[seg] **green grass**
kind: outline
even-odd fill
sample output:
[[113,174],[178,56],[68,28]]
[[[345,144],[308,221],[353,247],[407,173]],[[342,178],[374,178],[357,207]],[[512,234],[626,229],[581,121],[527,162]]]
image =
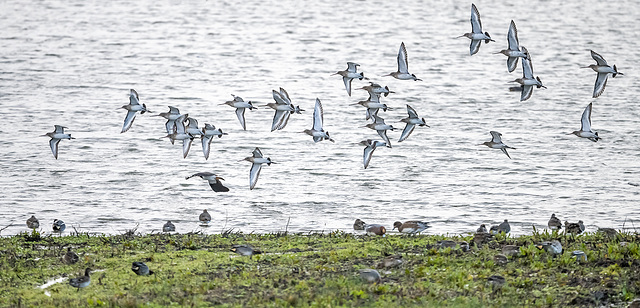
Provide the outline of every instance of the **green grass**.
[[[0,307],[20,306],[29,307],[63,306],[68,307],[105,306],[111,307],[222,306],[301,306],[305,307],[350,306],[388,307],[393,306],[461,306],[465,307],[544,306],[595,306],[612,305],[623,306],[640,294],[640,238],[634,234],[619,234],[614,240],[598,234],[586,234],[574,237],[545,233],[516,237],[498,235],[496,240],[480,248],[474,246],[467,252],[452,248],[438,249],[437,241],[447,239],[472,243],[473,236],[450,236],[434,235],[373,237],[337,232],[326,234],[253,234],[231,233],[213,235],[191,234],[165,234],[101,236],[80,235],[59,237],[42,235],[35,232],[0,239]],[[375,268],[386,255],[401,254],[405,263],[394,269],[377,268],[383,277],[381,283],[369,284],[359,278],[358,269]],[[93,268],[91,286],[78,291],[65,280],[43,289],[37,287],[55,278],[79,276],[85,267]],[[510,259],[506,265],[494,264],[493,258],[505,244],[521,245],[521,256]],[[565,248],[565,253],[555,258],[535,247],[540,241],[558,238]],[[232,244],[249,244],[264,252],[251,258],[237,255],[230,251]],[[131,270],[132,261],[143,261],[157,274],[147,277],[136,276]],[[80,261],[73,265],[64,265],[60,259],[67,247],[72,247],[80,256]],[[506,285],[494,290],[487,282],[487,276],[500,275],[506,278]],[[588,262],[578,263],[570,254],[574,249],[587,252]]]

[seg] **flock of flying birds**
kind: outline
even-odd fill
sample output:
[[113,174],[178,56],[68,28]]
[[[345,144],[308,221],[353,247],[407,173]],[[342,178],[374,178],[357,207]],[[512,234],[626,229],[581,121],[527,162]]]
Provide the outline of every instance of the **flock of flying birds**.
[[[166,136],[172,144],[176,141],[182,141],[183,159],[187,156],[194,139],[200,136],[204,157],[208,160],[211,142],[215,136],[219,138],[228,134],[208,123],[202,128],[198,127],[198,121],[187,114],[180,114],[178,108],[169,105],[169,111],[157,114],[166,120]],[[392,147],[391,142],[387,135],[387,130],[394,130],[393,125],[387,125],[379,113],[380,108],[385,112],[389,107],[380,101],[382,96],[386,97],[394,91],[370,81],[370,85],[359,88],[368,92],[369,98],[356,104],[366,108],[366,119],[373,121],[365,126],[376,131],[383,140],[365,139],[358,144],[364,146],[363,163],[365,170],[369,165],[373,152],[379,147]],[[507,36],[508,48],[497,52],[507,56],[507,67],[509,72],[513,72],[517,67],[518,59],[522,61],[523,77],[513,80],[521,86],[509,88],[512,91],[521,91],[520,101],[524,101],[532,96],[533,88],[546,88],[539,77],[534,77],[531,55],[527,49],[519,44],[515,22],[512,19]],[[286,89],[272,90],[274,102],[263,105],[275,110],[271,127],[271,131],[284,129],[292,115],[305,111],[298,106],[294,106]],[[591,51],[591,56],[598,63],[584,67],[593,69],[597,74],[592,98],[600,96],[604,91],[609,73],[613,76],[622,75],[615,65],[610,66],[599,53]],[[471,9],[471,20],[472,31],[458,37],[470,38],[470,56],[478,52],[482,42],[488,43],[494,41],[488,32],[483,32],[479,11],[473,3]],[[129,104],[121,107],[127,111],[121,133],[127,132],[132,126],[138,112],[142,114],[150,112],[145,104],[140,104],[138,93],[132,88],[129,95]],[[317,142],[325,140],[334,141],[323,127],[323,108],[320,99],[316,99],[313,115],[313,124],[311,129],[303,130]],[[252,163],[250,171],[250,189],[255,188],[262,166],[274,163],[269,157],[265,157],[260,149],[256,147],[251,156],[243,159]],[[404,42],[402,42],[397,57],[397,71],[382,76],[390,76],[400,80],[422,80],[409,72],[407,52]],[[414,108],[406,105],[408,116],[400,120],[406,124],[398,141],[402,142],[410,136],[416,126],[428,126],[424,118],[420,118]],[[593,132],[591,128],[592,102],[582,112],[580,130],[571,133],[595,142],[600,139],[597,132]],[[347,69],[333,74],[342,76],[347,95],[351,96],[351,86],[353,79],[368,80],[363,73],[357,71],[359,64],[347,61]],[[233,95],[233,100],[223,103],[234,108],[241,127],[246,131],[245,111],[256,109],[252,101],[244,101],[241,97]],[[49,142],[54,157],[58,159],[58,145],[61,139],[76,139],[64,131],[66,127],[56,124],[54,131],[43,135],[51,138]],[[186,179],[197,176],[208,181],[212,189],[217,192],[229,191],[220,181],[224,178],[209,172],[200,172],[187,177]],[[503,143],[499,132],[491,131],[492,140],[481,144],[494,149],[499,149],[511,159],[507,149],[516,149]]]
[[[215,136],[219,138],[228,134],[208,123],[202,128],[198,128],[198,121],[187,114],[180,114],[178,107],[169,106],[169,111],[156,115],[166,119],[165,128],[170,142],[182,141],[183,159],[187,156],[194,139],[200,136],[204,158],[208,159],[212,140]],[[359,143],[364,146],[363,161],[364,169],[368,167],[375,149],[379,147],[392,147],[386,131],[395,129],[386,123],[378,113],[380,109],[386,112],[389,107],[380,101],[382,96],[387,97],[392,91],[376,83],[371,83],[358,89],[366,90],[370,96],[367,100],[355,103],[366,108],[366,120],[373,120],[364,127],[375,130],[383,140],[366,139]],[[515,22],[511,20],[507,36],[508,48],[497,52],[507,56],[507,66],[509,74],[515,70],[520,58],[524,76],[513,80],[521,86],[510,88],[510,91],[520,91],[520,101],[528,100],[532,96],[533,88],[546,88],[539,77],[534,77],[531,56],[528,50],[519,44]],[[275,102],[264,105],[275,110],[271,131],[284,129],[292,114],[299,114],[304,111],[300,106],[294,106],[286,90],[280,87],[279,91],[273,90],[272,95]],[[604,91],[609,74],[615,77],[623,74],[618,71],[616,65],[610,66],[600,54],[591,50],[591,56],[597,63],[584,67],[593,69],[597,74],[592,97],[597,99]],[[483,32],[479,12],[476,6],[471,4],[471,19],[472,32],[458,36],[470,38],[470,56],[478,52],[482,42],[488,43],[494,41],[488,32]],[[121,133],[127,132],[132,126],[137,114],[151,113],[145,104],[140,104],[138,93],[132,88],[129,94],[129,104],[121,107],[127,111]],[[334,141],[323,127],[323,109],[321,101],[317,98],[315,102],[312,128],[304,130],[316,143],[325,140]],[[255,188],[263,164],[269,165],[274,163],[269,157],[265,157],[257,146],[250,156],[243,159],[252,163],[250,171],[250,190]],[[421,81],[413,74],[409,73],[407,51],[402,41],[397,57],[397,71],[383,76],[391,76],[400,80]],[[582,112],[581,129],[570,134],[596,142],[601,138],[591,128],[592,102]],[[398,142],[402,142],[410,136],[416,126],[428,126],[424,118],[420,118],[415,109],[407,105],[408,116],[400,121],[406,123]],[[351,96],[352,79],[368,80],[363,73],[357,71],[359,64],[347,61],[347,69],[333,74],[342,76],[347,95]],[[233,95],[233,100],[223,103],[234,108],[241,127],[246,131],[245,111],[256,109],[252,101],[244,101],[241,97]],[[43,135],[51,138],[49,142],[53,155],[57,160],[59,142],[63,139],[76,139],[64,132],[65,126],[55,125],[54,131]],[[207,181],[214,192],[226,192],[230,190],[220,182],[223,178],[211,172],[199,172],[185,178],[199,177]],[[394,229],[407,233],[420,233],[429,227],[428,223],[420,221],[394,222]],[[503,143],[499,132],[491,131],[492,140],[481,144],[501,151],[511,159],[507,149],[516,149]],[[377,224],[366,224],[358,218],[354,224],[354,230],[363,230],[370,234],[383,235],[387,232],[384,226]],[[88,286],[90,282],[89,269],[85,269],[85,275],[70,280],[70,284],[78,289]],[[133,262],[132,269],[138,275],[154,274],[143,262]],[[569,223],[565,221],[565,229],[572,233],[579,233],[585,230],[583,223]],[[234,246],[233,251],[245,255],[260,253],[247,246]],[[506,218],[502,224],[491,227],[491,232],[510,232],[510,227]],[[555,230],[562,228],[560,220],[553,214],[548,224],[550,229]],[[66,227],[63,221],[55,219],[53,223],[53,231],[62,233]],[[205,209],[198,219],[205,224],[211,221],[210,215]],[[26,221],[29,228],[38,228],[39,221],[33,216]],[[169,221],[163,227],[164,232],[175,231],[175,226]],[[478,228],[476,235],[488,233],[484,224]],[[379,280],[379,274],[374,272],[372,277]],[[551,242],[550,249],[558,250]]]

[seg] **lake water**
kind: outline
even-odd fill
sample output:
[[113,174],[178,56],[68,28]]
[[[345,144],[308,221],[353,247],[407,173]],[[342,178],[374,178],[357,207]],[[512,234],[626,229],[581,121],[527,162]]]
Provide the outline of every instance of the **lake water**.
[[[455,37],[470,31],[470,1],[315,1],[46,1],[0,1],[0,101],[3,122],[0,141],[0,228],[14,223],[1,234],[10,235],[27,230],[25,220],[35,214],[47,233],[56,217],[79,231],[118,234],[137,226],[142,233],[159,232],[165,221],[173,220],[179,232],[201,231],[212,234],[231,228],[245,232],[275,232],[287,229],[292,232],[351,230],[354,219],[391,226],[395,220],[421,219],[432,223],[431,233],[465,233],[509,218],[514,234],[530,233],[533,225],[544,227],[552,212],[572,222],[582,219],[590,232],[600,227],[640,228],[640,116],[638,72],[640,65],[640,10],[636,1],[531,1],[526,7],[501,1],[476,1],[484,28],[497,42],[482,45],[478,54],[469,57],[469,39]],[[174,106],[203,123],[212,123],[230,134],[212,142],[210,160],[205,160],[196,139],[187,158],[183,160],[181,146],[164,139],[164,118],[139,114],[130,131],[120,134],[130,87],[137,90],[143,102],[156,114]],[[345,69],[348,61],[357,62],[366,76],[396,92],[381,100],[393,108],[380,116],[399,129],[388,133],[394,148],[377,148],[368,169],[363,169],[361,140],[378,136],[366,126],[364,107],[350,105],[367,98],[366,92],[356,89],[368,83],[354,79],[351,98],[336,71]],[[505,56],[495,53],[507,47],[506,36],[511,18],[517,23],[520,42],[532,55],[534,72],[549,89],[535,89],[531,100],[519,102],[519,93],[509,92],[510,81],[522,76],[521,64],[509,75]],[[232,107],[220,105],[235,95],[263,103],[272,102],[271,89],[286,88],[294,103],[307,111],[293,116],[285,130],[270,132],[273,109],[263,108],[246,112],[247,130],[243,132]],[[588,51],[594,49],[626,75],[610,79],[602,97],[591,99],[596,73],[581,67],[594,63]],[[311,127],[315,97],[323,101],[325,127],[336,141],[315,143],[301,131]],[[263,168],[256,189],[249,190],[249,163],[243,160],[257,146],[277,163]],[[396,55],[401,41],[407,46],[410,71],[425,81],[405,81],[380,76],[396,70]],[[579,129],[581,112],[593,101],[592,124],[603,140],[596,143],[567,134]],[[406,141],[398,144],[408,103],[431,127],[418,127]],[[45,133],[53,130],[53,124],[64,125],[76,140],[61,140],[59,159],[53,159]],[[230,193],[214,193],[204,180],[184,177],[204,170],[224,176]],[[490,139],[489,130],[500,131],[513,159],[479,144]],[[213,215],[212,227],[199,228],[197,218],[204,208]]]

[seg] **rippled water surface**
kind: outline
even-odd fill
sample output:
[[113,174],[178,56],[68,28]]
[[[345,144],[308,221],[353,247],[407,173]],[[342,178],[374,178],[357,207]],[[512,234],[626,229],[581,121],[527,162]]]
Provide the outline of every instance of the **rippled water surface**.
[[[165,220],[173,220],[179,232],[198,231],[197,216],[206,207],[215,220],[204,232],[212,233],[231,228],[247,232],[288,231],[350,230],[355,217],[391,226],[394,220],[420,219],[432,222],[432,233],[460,233],[472,231],[481,223],[494,224],[508,218],[514,233],[529,233],[532,225],[544,227],[552,212],[569,221],[583,220],[591,232],[599,227],[629,228],[640,216],[640,137],[638,69],[640,56],[639,6],[635,1],[532,1],[526,7],[501,1],[477,1],[484,28],[498,42],[483,44],[478,54],[469,57],[469,39],[455,37],[470,31],[470,2],[464,1],[311,1],[0,1],[0,105],[2,109],[0,148],[0,228],[15,223],[2,232],[3,236],[26,230],[25,219],[35,214],[45,231],[56,217],[84,232],[120,233],[139,224],[139,232],[159,232]],[[120,134],[130,87],[137,90],[141,100],[156,114],[174,106],[203,123],[212,123],[230,134],[213,141],[209,160],[204,160],[198,139],[185,160],[178,145],[172,146],[164,136],[164,118],[139,114],[130,132]],[[354,79],[352,96],[348,97],[340,77],[330,75],[346,68],[346,61],[358,62],[365,75],[397,92],[381,100],[393,108],[381,115],[398,129],[389,133],[394,148],[377,148],[368,169],[363,169],[361,140],[378,136],[366,126],[364,108],[352,104],[367,98],[366,92],[357,89],[367,83]],[[506,47],[506,34],[511,18],[518,24],[520,42],[532,55],[534,71],[549,89],[535,89],[531,100],[519,102],[519,93],[509,92],[510,81],[521,76],[521,65],[509,75],[505,55],[493,54]],[[234,95],[263,103],[272,102],[271,89],[286,88],[294,103],[307,111],[293,116],[284,130],[269,132],[273,113],[268,107],[246,112],[247,130],[243,131],[232,108],[222,104]],[[602,97],[591,99],[596,73],[579,67],[594,63],[588,50],[596,50],[626,75],[610,79]],[[325,127],[337,142],[315,142],[301,131],[311,127],[313,104],[317,96],[323,102]],[[249,190],[249,163],[243,160],[257,146],[277,163],[263,168],[256,189]],[[381,76],[396,70],[396,55],[401,41],[407,45],[410,71],[425,81],[403,81]],[[596,143],[567,134],[579,129],[581,112],[593,101],[592,125],[604,140]],[[408,103],[431,127],[418,127],[406,141],[398,143]],[[59,159],[53,159],[45,133],[53,130],[53,124],[65,125],[75,139],[61,141]],[[225,178],[230,193],[214,193],[204,181],[184,177],[199,171],[216,172]],[[489,130],[500,131],[513,159],[479,144],[490,139]]]

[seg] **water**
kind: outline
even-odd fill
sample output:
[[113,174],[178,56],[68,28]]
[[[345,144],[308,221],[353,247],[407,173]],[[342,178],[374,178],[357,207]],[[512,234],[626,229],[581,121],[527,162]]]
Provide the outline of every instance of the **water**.
[[[224,228],[252,232],[306,231],[350,230],[355,219],[392,225],[395,220],[420,219],[432,222],[432,233],[460,233],[473,231],[480,223],[493,224],[509,218],[514,234],[531,233],[531,225],[544,226],[553,211],[563,220],[584,220],[589,231],[599,227],[629,228],[639,217],[640,168],[638,88],[637,80],[640,54],[637,4],[633,1],[529,2],[526,8],[500,1],[477,1],[484,28],[497,42],[484,45],[475,56],[468,56],[469,39],[455,37],[469,31],[470,1],[403,2],[285,1],[158,1],[0,1],[0,100],[3,122],[0,149],[0,228],[13,223],[2,235],[24,232],[26,219],[35,214],[47,232],[55,217],[82,232],[121,233],[137,225],[140,232],[159,232],[166,219],[175,222],[178,232],[219,232]],[[204,160],[199,142],[194,142],[188,157],[183,160],[180,145],[172,146],[164,137],[164,119],[139,114],[130,131],[120,135],[129,88],[138,90],[141,102],[157,113],[174,106],[204,123],[212,123],[230,134],[213,142],[209,161]],[[358,62],[365,75],[397,92],[382,100],[394,109],[382,114],[386,121],[400,129],[388,133],[395,147],[377,149],[368,169],[363,170],[361,140],[378,136],[365,127],[364,108],[350,105],[368,96],[358,88],[367,83],[354,80],[352,97],[347,96],[341,78],[330,74],[346,68],[346,61]],[[532,54],[534,71],[549,89],[535,89],[531,100],[519,103],[519,93],[509,92],[510,81],[521,76],[521,64],[513,74],[507,73],[505,56],[492,54],[506,47],[506,34],[511,18],[517,23],[520,41]],[[285,130],[270,133],[272,109],[263,108],[246,112],[247,131],[242,131],[232,108],[221,104],[236,94],[249,101],[272,102],[271,89],[286,88],[294,103],[307,110],[303,115],[293,115]],[[591,99],[596,73],[579,67],[592,64],[589,48],[600,53],[626,75],[611,79],[602,97]],[[336,141],[315,144],[301,130],[311,127],[313,104],[317,96],[324,103],[325,127]],[[277,163],[263,168],[256,189],[249,191],[249,163],[243,160],[257,146]],[[402,81],[380,76],[396,70],[396,55],[401,41],[407,45],[410,71],[424,82]],[[593,101],[593,127],[604,140],[596,143],[567,134],[579,128],[580,114]],[[414,107],[431,127],[418,127],[406,141],[397,144],[407,103]],[[38,136],[53,130],[53,124],[65,125],[76,140],[62,140],[58,161],[52,157],[47,138]],[[185,180],[185,176],[205,170],[223,175],[231,192],[216,194],[200,179]],[[502,152],[477,145],[490,139],[489,130],[501,131],[504,142],[518,149],[510,151],[511,161]],[[196,217],[206,207],[214,218],[213,227],[199,228]]]

